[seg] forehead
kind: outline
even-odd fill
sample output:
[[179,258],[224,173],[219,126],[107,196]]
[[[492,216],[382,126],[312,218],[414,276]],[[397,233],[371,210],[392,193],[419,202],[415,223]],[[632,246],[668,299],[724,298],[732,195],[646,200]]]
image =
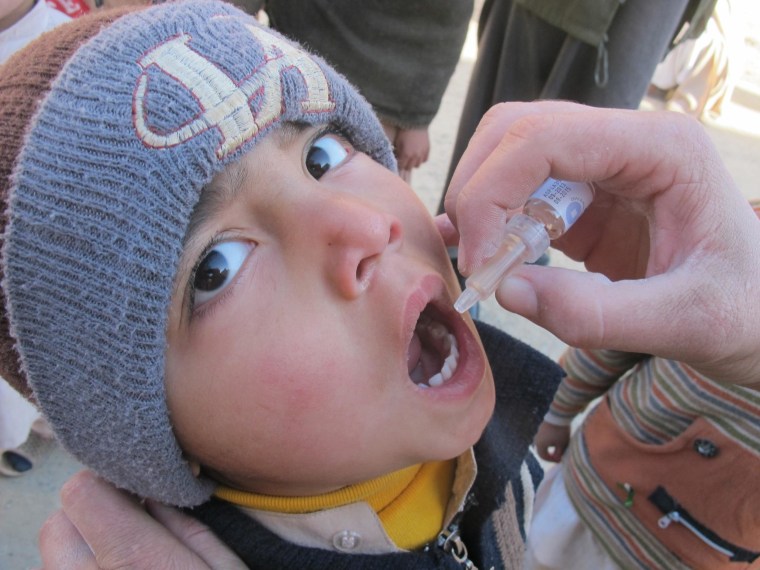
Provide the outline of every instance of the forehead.
[[203,225],[226,207],[235,201],[240,194],[245,185],[251,183],[251,177],[256,175],[252,170],[251,165],[262,168],[275,167],[277,165],[259,164],[257,159],[263,144],[270,144],[284,150],[292,148],[303,136],[308,131],[317,129],[303,123],[285,122],[272,129],[268,135],[240,159],[225,166],[202,191],[198,202],[192,214],[185,239],[185,245],[189,243]]

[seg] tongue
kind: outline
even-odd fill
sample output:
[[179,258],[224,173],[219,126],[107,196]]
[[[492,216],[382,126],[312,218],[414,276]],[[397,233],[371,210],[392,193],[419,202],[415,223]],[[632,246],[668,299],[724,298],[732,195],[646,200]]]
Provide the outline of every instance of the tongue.
[[412,337],[408,350],[408,372],[411,374],[417,366],[419,362],[422,351],[422,344],[420,339],[417,333],[415,332]]
[[429,339],[420,337],[417,331],[412,337],[408,350],[408,357],[407,364],[409,376],[415,384],[426,383],[431,376],[440,371],[441,365],[440,358],[437,352],[431,349],[425,343],[429,342]]

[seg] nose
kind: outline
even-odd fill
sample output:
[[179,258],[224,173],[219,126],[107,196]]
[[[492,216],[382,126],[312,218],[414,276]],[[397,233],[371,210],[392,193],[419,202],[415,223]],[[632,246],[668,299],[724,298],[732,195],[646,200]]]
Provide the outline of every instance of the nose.
[[345,196],[337,196],[328,207],[321,208],[318,214],[322,219],[323,237],[326,248],[326,270],[329,281],[342,298],[353,299],[361,295],[371,284],[374,273],[381,263],[384,255],[399,248],[402,242],[402,224],[396,217],[384,210],[354,197]]

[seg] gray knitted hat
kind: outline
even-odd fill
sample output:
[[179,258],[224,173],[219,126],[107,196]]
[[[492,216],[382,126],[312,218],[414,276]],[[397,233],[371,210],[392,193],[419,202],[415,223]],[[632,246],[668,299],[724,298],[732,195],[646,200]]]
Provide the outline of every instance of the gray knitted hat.
[[2,252],[2,312],[0,323],[0,375],[37,402],[64,446],[78,459],[121,488],[170,504],[191,507],[208,499],[214,482],[193,476],[173,434],[165,400],[164,377],[168,308],[189,219],[203,189],[224,166],[237,160],[282,121],[335,125],[355,146],[392,170],[396,168],[392,150],[367,102],[346,81],[323,62],[230,5],[215,1],[187,0],[138,9],[100,13],[63,24],[14,56],[0,70],[0,199],[5,213]]

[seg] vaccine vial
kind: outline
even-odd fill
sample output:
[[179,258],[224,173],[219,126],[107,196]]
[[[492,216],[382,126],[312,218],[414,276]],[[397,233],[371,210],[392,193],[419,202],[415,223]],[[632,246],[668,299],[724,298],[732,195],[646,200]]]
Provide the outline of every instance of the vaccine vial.
[[461,313],[465,312],[477,302],[490,297],[507,274],[523,263],[536,261],[548,248],[551,240],[558,238],[570,228],[586,209],[593,199],[594,193],[593,186],[589,183],[563,181],[549,178],[529,197],[521,213],[510,218],[506,225],[504,239],[495,253],[481,266],[476,269],[465,281],[465,289],[453,306]]

